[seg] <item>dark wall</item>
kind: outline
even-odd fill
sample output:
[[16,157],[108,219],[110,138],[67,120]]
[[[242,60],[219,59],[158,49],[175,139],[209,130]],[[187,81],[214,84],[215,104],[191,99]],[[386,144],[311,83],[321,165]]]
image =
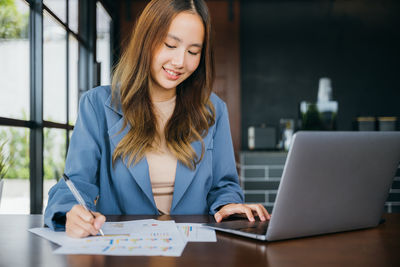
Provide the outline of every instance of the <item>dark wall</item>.
[[397,116],[400,120],[400,1],[288,1],[284,0],[268,1],[257,1],[247,0],[241,2],[241,68],[242,130],[242,148],[247,149],[247,126],[263,123],[277,127],[280,118],[298,118],[298,103],[303,100],[316,101],[319,77],[328,77],[332,79],[333,99],[339,101],[338,130],[352,130],[352,120],[358,116]]

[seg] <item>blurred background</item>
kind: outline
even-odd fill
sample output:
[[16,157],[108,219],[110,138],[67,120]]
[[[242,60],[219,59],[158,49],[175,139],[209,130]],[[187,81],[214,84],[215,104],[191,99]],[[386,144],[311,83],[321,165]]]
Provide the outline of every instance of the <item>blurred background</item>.
[[[247,202],[261,202],[271,211],[293,133],[299,130],[382,131],[398,131],[400,114],[400,49],[400,2],[393,0],[208,0],[207,3],[212,17],[217,73],[214,90],[228,105],[233,143],[242,185]],[[42,213],[47,203],[48,189],[57,182],[63,172],[66,153],[76,118],[79,98],[82,93],[98,85],[110,85],[111,72],[129,38],[136,19],[149,0],[0,0],[0,213]],[[386,206],[386,212],[400,212],[400,172],[398,170]]]

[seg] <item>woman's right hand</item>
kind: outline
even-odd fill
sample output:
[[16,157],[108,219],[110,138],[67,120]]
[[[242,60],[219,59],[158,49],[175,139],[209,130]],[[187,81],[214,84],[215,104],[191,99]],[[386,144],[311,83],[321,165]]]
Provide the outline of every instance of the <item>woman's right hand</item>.
[[[105,216],[100,213],[92,211],[93,215],[82,206],[80,205],[75,205],[66,215],[66,231],[67,235],[71,237],[78,238],[86,237],[90,235],[97,235],[99,230],[102,226],[106,220]],[[94,214],[95,218],[92,218]]]

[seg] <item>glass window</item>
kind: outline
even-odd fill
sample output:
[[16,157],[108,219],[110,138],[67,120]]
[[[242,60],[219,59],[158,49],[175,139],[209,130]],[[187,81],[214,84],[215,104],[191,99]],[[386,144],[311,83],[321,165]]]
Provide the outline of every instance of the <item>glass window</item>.
[[69,6],[69,28],[76,33],[78,33],[78,7],[79,1],[77,0],[69,0],[68,4]]
[[0,117],[6,117],[10,118],[28,120],[30,115],[29,106],[29,91],[30,87],[29,64],[29,41],[28,37],[29,21],[29,7],[25,1],[19,0],[14,1],[0,1],[0,79],[1,83],[0,90]]
[[43,196],[43,205],[44,210],[47,204],[48,198],[48,192],[53,185],[57,183],[64,171],[66,151],[66,132],[68,131],[62,129],[44,128],[44,155],[43,159],[44,171]]
[[66,30],[60,25],[46,12],[44,12],[43,23],[43,84],[43,115],[45,120],[61,123],[66,123]]
[[30,211],[30,193],[29,170],[29,129],[27,128],[12,127],[0,126],[0,145],[4,144],[0,152],[3,156],[7,170],[3,179],[3,188],[1,193],[0,191],[0,213],[5,214],[28,214]]
[[47,6],[59,19],[65,23],[66,23],[66,0],[43,0],[43,4]]
[[69,37],[69,124],[74,125],[77,118],[78,104],[78,63],[79,49],[79,45],[77,39],[71,35]]
[[[44,175],[43,194],[43,207],[47,206],[48,191],[60,178],[64,170],[67,138],[71,137],[72,131],[67,130],[70,126],[64,124],[74,125],[77,117],[79,89],[78,85],[79,61],[79,48],[86,49],[88,53],[97,53],[96,61],[100,62],[101,84],[110,84],[111,68],[110,31],[111,17],[99,1],[95,1],[88,5],[89,10],[96,8],[97,21],[96,30],[97,34],[96,49],[84,45],[77,39],[79,15],[79,0],[43,0],[43,47],[39,48],[43,53],[43,73],[42,80],[43,86],[43,120],[61,123],[57,127],[64,128],[42,128],[44,137],[44,147],[37,152],[43,154]],[[0,0],[0,117],[30,121],[30,102],[38,99],[30,99],[32,90],[36,92],[41,88],[36,88],[34,84],[30,84],[30,72],[35,62],[30,62],[31,45],[30,40],[40,34],[41,29],[34,27],[29,27],[29,11],[41,6],[41,1],[15,0]],[[36,183],[36,177],[30,177],[29,138],[30,129],[26,127],[20,127],[0,125],[0,147],[7,160],[7,171],[5,175],[0,171],[2,190],[0,194],[0,213],[30,213],[30,197],[34,198],[38,196],[30,196],[30,178]],[[83,23],[88,24],[88,16],[82,16]],[[82,39],[93,41],[91,36],[82,36]],[[80,66],[86,68],[90,63],[85,63]],[[35,213],[39,204],[32,208]],[[82,69],[82,73],[86,73],[87,69]],[[0,164],[3,159],[0,155]],[[12,121],[16,126],[18,122]]]
[[110,61],[111,56],[110,39],[110,32],[111,18],[100,2],[97,2],[96,15],[96,19],[97,23],[96,27],[97,29],[96,52],[96,60],[101,63],[101,85],[110,85],[111,68]]

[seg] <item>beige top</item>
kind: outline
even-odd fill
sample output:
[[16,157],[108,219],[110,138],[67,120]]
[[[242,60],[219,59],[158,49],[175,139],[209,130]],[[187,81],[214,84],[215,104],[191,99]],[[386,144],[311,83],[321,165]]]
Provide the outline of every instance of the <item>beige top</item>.
[[[170,214],[173,195],[175,178],[177,162],[177,158],[173,156],[167,148],[164,134],[161,134],[161,145],[156,147],[156,149],[145,153],[146,158],[149,166],[149,173],[155,202],[159,211],[164,214]],[[171,116],[175,107],[176,96],[169,100],[160,102],[152,102],[155,108],[155,112],[157,117],[159,130],[163,133],[165,125],[168,120]]]

